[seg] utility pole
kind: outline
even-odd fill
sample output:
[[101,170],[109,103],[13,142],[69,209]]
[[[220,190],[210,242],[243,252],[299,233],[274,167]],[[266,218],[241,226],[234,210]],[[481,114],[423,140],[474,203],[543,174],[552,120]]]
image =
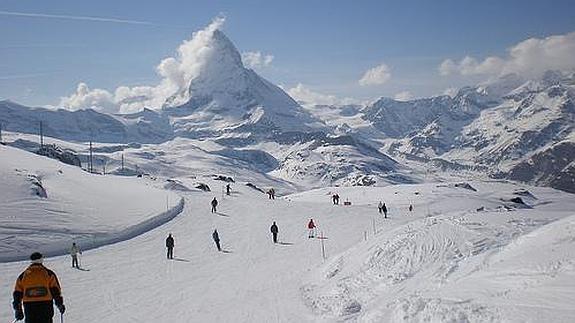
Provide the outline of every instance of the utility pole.
[[122,154],[121,159],[121,170],[124,171],[124,154]]
[[40,148],[42,149],[44,145],[43,132],[43,123],[41,120],[39,125],[40,127],[39,131],[40,129]]
[[92,140],[90,140],[89,147],[89,172],[92,173],[93,173],[93,161],[92,144]]

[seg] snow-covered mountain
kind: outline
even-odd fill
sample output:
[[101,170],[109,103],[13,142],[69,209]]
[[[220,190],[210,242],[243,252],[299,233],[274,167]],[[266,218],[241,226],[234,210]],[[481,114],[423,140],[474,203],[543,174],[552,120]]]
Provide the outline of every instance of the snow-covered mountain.
[[[190,79],[189,84],[167,99],[162,106],[132,114],[112,115],[89,110],[72,111],[25,107],[8,101],[0,101],[0,120],[5,130],[32,134],[39,133],[39,125],[42,120],[45,135],[70,141],[93,141],[106,143],[127,143],[134,142],[146,144],[168,143],[178,137],[215,143],[204,152],[215,156],[249,161],[237,166],[252,168],[256,165],[265,165],[259,170],[263,173],[270,173],[283,179],[315,186],[331,184],[346,185],[363,185],[372,184],[387,177],[399,168],[397,162],[376,149],[373,142],[327,125],[301,106],[279,87],[260,77],[257,73],[243,65],[240,54],[232,42],[218,29],[203,33],[212,32],[204,43],[209,54],[203,58]],[[169,150],[165,154],[175,154]]]
[[[552,158],[557,158],[555,146],[561,142],[565,160],[561,165],[568,166],[573,160],[573,132],[575,124],[575,75],[549,71],[540,79],[525,81],[516,76],[510,75],[478,86],[462,88],[454,98],[444,96],[400,102],[384,97],[363,110],[363,117],[388,138],[385,142],[389,153],[425,161],[440,159],[458,165],[479,169],[489,169],[492,176],[528,181],[532,183],[549,185],[575,193],[575,178],[569,177],[571,173],[560,166],[540,168],[535,176],[518,176],[518,167],[525,169],[524,163],[535,157],[541,162],[543,158],[550,163]],[[562,180],[554,180],[559,174]]]
[[[533,177],[522,175],[530,162],[557,159],[557,151],[572,151],[575,114],[575,73],[549,71],[538,79],[527,80],[512,74],[476,86],[461,88],[454,97],[442,96],[405,101],[382,98],[365,107],[301,106],[279,87],[264,79],[243,64],[240,53],[224,33],[217,29],[204,31],[206,51],[210,53],[197,62],[186,84],[165,100],[162,107],[155,107],[132,114],[114,115],[88,110],[72,111],[25,107],[8,101],[0,101],[0,120],[5,130],[26,133],[38,133],[41,120],[45,135],[70,141],[96,141],[100,142],[158,144],[181,138],[214,142],[226,156],[238,156],[265,166],[261,171],[286,180],[302,183],[353,185],[373,183],[391,178],[402,178],[410,182],[418,179],[393,174],[404,168],[386,154],[423,162],[428,167],[489,171],[490,176],[522,180],[575,192],[575,180],[568,168],[573,159],[548,167],[539,168]],[[555,146],[565,141],[559,150]]]
[[38,134],[40,130],[40,123],[42,123],[43,135],[71,141],[90,141],[122,143],[136,142],[149,143],[159,143],[170,139],[173,135],[171,126],[168,118],[151,110],[144,110],[135,114],[123,115],[114,115],[103,113],[90,109],[71,111],[64,109],[55,110],[43,108],[33,108],[20,105],[9,100],[0,101],[0,121],[4,130],[33,134]]
[[167,99],[164,104],[163,113],[175,119],[173,125],[175,134],[179,136],[194,137],[216,136],[224,134],[271,137],[287,132],[299,131],[308,132],[315,128],[322,128],[321,124],[280,88],[262,78],[252,70],[244,67],[240,54],[231,41],[220,30],[214,30],[210,44],[212,50],[212,54],[199,69],[197,75],[191,79],[189,87]]

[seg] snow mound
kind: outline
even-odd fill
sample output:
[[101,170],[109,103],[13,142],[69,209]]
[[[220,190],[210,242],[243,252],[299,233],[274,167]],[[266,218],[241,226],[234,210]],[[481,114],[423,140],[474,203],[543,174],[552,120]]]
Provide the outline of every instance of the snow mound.
[[[311,274],[302,291],[305,302],[312,311],[326,320],[382,321],[403,322],[430,322],[571,321],[575,316],[575,310],[568,310],[574,285],[567,281],[575,272],[573,228],[575,217],[569,210],[569,195],[555,196],[548,191],[538,191],[537,195],[546,202],[531,208],[515,208],[510,211],[502,207],[497,194],[527,190],[507,185],[486,185],[482,183],[473,183],[484,196],[478,196],[474,190],[458,190],[453,184],[442,186],[416,185],[408,191],[420,193],[414,209],[423,209],[424,217],[408,220],[399,215],[394,205],[405,200],[406,188],[392,187],[397,192],[379,192],[390,208],[391,219],[386,219],[375,236],[370,228],[365,233],[370,238],[342,253],[335,255]],[[366,196],[358,196],[351,188],[339,188],[341,196],[350,196],[361,205],[366,202]],[[291,197],[296,201],[321,196],[324,189]],[[480,213],[471,209],[479,203],[486,205]],[[540,313],[538,301],[545,305],[545,314]],[[562,206],[552,205],[561,200]],[[447,195],[449,201],[441,201]]]
[[[2,187],[0,197],[0,262],[27,258],[34,251],[40,251],[47,255],[55,255],[65,253],[72,241],[76,241],[84,248],[90,248],[132,237],[150,229],[174,217],[182,208],[180,198],[176,195],[153,187],[142,179],[88,174],[79,168],[44,157],[7,146],[0,146],[0,175]],[[166,198],[172,201],[172,205],[167,209]]]

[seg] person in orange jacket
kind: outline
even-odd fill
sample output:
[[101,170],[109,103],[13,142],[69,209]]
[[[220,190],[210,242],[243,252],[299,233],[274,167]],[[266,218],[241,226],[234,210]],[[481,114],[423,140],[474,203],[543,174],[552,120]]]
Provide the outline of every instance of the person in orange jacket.
[[309,224],[308,222],[308,227],[309,231],[308,238],[313,238],[315,234],[314,235],[315,227],[316,227],[314,221],[313,223],[313,219],[310,219]]
[[53,271],[47,268],[42,264],[43,258],[42,254],[38,252],[34,252],[30,257],[32,264],[23,272],[17,278],[13,294],[13,305],[16,320],[22,320],[25,318],[25,323],[53,323],[52,319],[54,314],[53,303],[54,303],[62,315],[65,311],[61,289],[57,276]]

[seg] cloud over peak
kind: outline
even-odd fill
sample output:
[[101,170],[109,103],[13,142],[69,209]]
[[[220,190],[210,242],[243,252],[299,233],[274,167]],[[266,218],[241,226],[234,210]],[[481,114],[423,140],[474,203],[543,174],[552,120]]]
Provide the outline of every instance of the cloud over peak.
[[163,59],[156,67],[156,72],[161,79],[156,86],[137,86],[133,87],[123,86],[118,87],[113,93],[102,89],[91,89],[84,83],[79,84],[75,93],[67,97],[62,97],[59,106],[72,110],[91,108],[112,113],[117,112],[126,113],[138,111],[146,107],[151,108],[160,108],[167,99],[179,93],[185,92],[192,79],[200,74],[212,57],[216,49],[213,39],[214,33],[222,27],[225,21],[225,17],[217,17],[207,26],[201,30],[194,32],[191,39],[183,41],[178,48],[175,56]]
[[275,56],[267,54],[263,54],[259,51],[252,51],[250,52],[246,52],[242,53],[242,61],[246,67],[254,69],[266,67],[270,65]]

